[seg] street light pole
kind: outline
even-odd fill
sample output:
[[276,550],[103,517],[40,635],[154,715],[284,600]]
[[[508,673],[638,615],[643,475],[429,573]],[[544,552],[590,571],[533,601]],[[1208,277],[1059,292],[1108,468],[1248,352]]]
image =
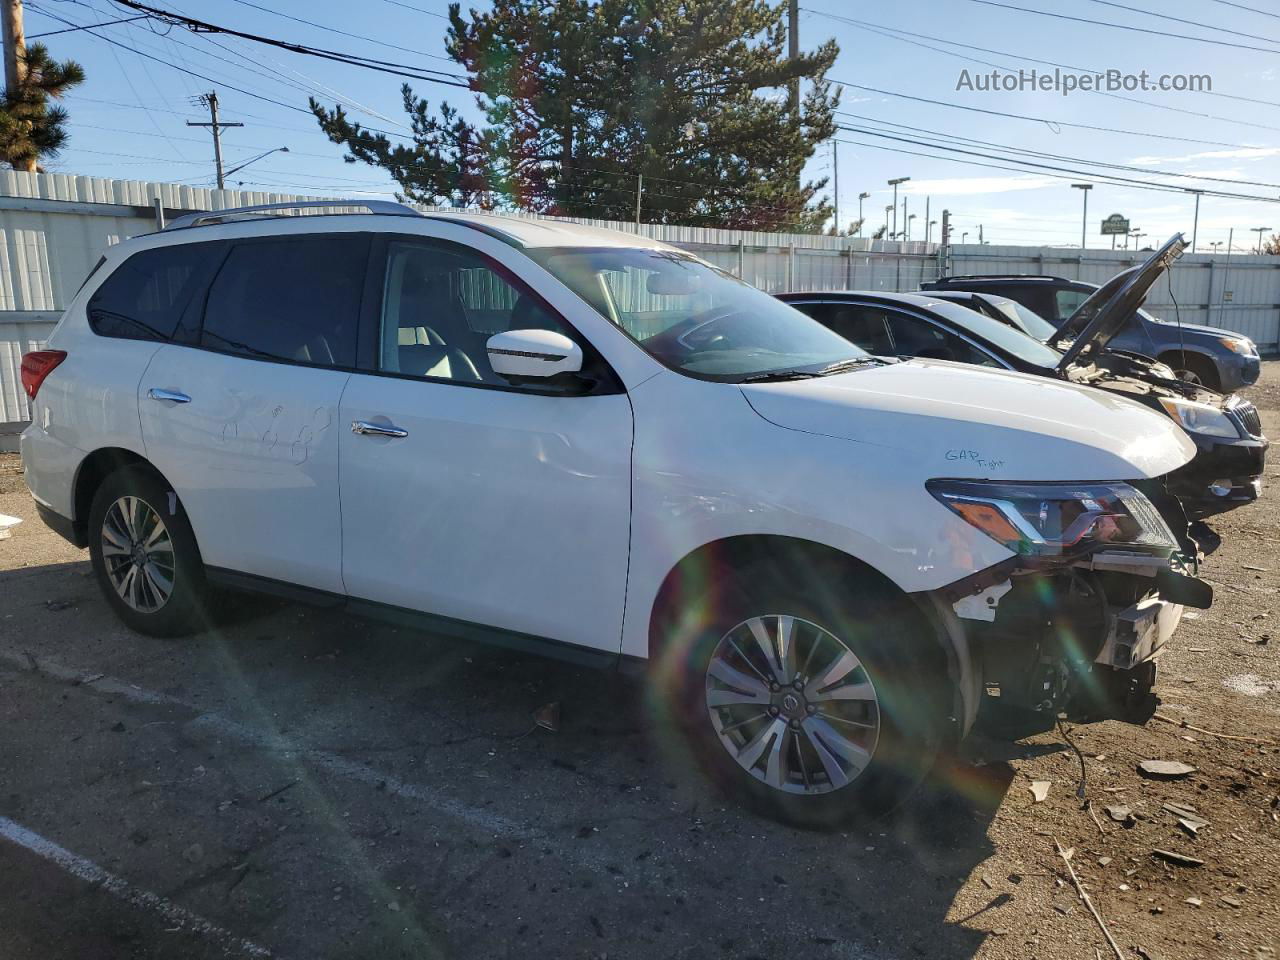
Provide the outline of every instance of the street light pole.
[[1071,186],[1082,191],[1083,197],[1082,232],[1081,247],[1082,251],[1086,248],[1087,230],[1087,215],[1088,193],[1094,186],[1091,184],[1073,183]]
[[1192,253],[1196,253],[1198,230],[1198,222],[1200,199],[1204,191],[1201,189],[1187,188],[1187,192],[1191,193],[1195,195],[1195,207],[1193,223]]
[[898,185],[905,182],[909,181],[911,177],[902,177],[898,178],[887,180],[887,185],[893,187],[893,226],[892,233],[897,234],[896,220],[897,214]]
[[224,177],[228,177],[237,172],[243,169],[249,165],[258,161],[277,152],[289,152],[288,146],[282,146],[264,152],[247,160],[224,172]]
[[1263,234],[1271,230],[1271,227],[1258,227],[1256,228],[1251,228],[1251,232],[1256,232],[1259,234],[1259,238],[1256,250],[1257,255],[1261,255],[1263,243]]
[[864,218],[863,217],[863,201],[872,195],[868,192],[861,192],[858,197],[859,209],[859,218],[858,234],[861,235],[863,227]]
[[890,235],[890,212],[896,209],[895,205],[892,204],[885,207],[885,239],[887,240],[892,239]]
[[909,243],[911,239],[911,222],[918,217],[914,214],[907,218],[906,227],[906,239]]

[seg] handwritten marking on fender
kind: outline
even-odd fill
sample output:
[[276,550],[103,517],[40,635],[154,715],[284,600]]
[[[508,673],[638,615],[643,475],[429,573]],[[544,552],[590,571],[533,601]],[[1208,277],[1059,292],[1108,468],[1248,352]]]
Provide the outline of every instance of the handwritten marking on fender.
[[1006,461],[1002,459],[991,459],[976,451],[961,449],[950,449],[945,452],[945,459],[949,461],[962,461],[973,464],[985,470],[995,470],[1004,466]]

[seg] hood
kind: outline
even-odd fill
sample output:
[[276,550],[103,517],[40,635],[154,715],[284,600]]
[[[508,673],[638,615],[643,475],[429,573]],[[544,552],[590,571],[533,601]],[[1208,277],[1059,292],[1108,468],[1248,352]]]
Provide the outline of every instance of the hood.
[[920,461],[926,476],[1062,482],[1141,479],[1163,475],[1191,460],[1196,446],[1170,418],[1115,394],[1047,378],[942,361],[916,360],[832,376],[779,383],[742,385],[742,390],[753,409],[763,418],[781,427],[868,444],[866,457],[876,457],[875,447],[892,448]]
[[1071,341],[1058,367],[1064,372],[1077,362],[1087,362],[1101,352],[1141,306],[1155,283],[1188,246],[1181,234],[1175,234],[1143,263],[1119,273],[1094,292],[1059,328],[1056,342]]
[[[1224,337],[1234,337],[1238,339],[1245,339],[1245,335],[1235,333],[1231,331],[1193,323],[1181,323],[1180,326],[1183,334],[1188,336],[1212,338],[1215,342]],[[1175,321],[1156,317],[1148,312],[1146,316],[1153,322],[1176,329],[1179,325]]]

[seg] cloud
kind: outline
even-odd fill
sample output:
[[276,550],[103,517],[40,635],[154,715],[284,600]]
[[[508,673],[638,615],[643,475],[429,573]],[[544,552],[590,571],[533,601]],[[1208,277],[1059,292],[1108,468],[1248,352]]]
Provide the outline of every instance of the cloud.
[[913,180],[903,185],[904,191],[913,194],[942,194],[954,196],[963,195],[979,195],[1031,190],[1061,186],[1062,180],[1027,175],[1014,177],[982,177],[948,178]]
[[1143,156],[1132,159],[1127,162],[1134,165],[1182,164],[1199,160],[1218,159],[1230,159],[1253,160],[1280,156],[1280,147],[1252,147],[1200,152],[1186,155],[1169,157],[1151,156]]

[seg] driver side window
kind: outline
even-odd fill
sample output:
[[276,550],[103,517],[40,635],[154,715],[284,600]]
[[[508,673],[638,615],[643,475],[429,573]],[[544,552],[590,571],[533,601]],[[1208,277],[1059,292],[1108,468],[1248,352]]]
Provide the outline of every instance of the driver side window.
[[510,386],[507,380],[492,370],[486,349],[488,338],[498,332],[529,329],[546,330],[573,336],[573,331],[538,298],[512,283],[483,257],[466,249],[410,242],[393,242],[388,246],[382,303],[379,369],[386,372],[465,383]]

